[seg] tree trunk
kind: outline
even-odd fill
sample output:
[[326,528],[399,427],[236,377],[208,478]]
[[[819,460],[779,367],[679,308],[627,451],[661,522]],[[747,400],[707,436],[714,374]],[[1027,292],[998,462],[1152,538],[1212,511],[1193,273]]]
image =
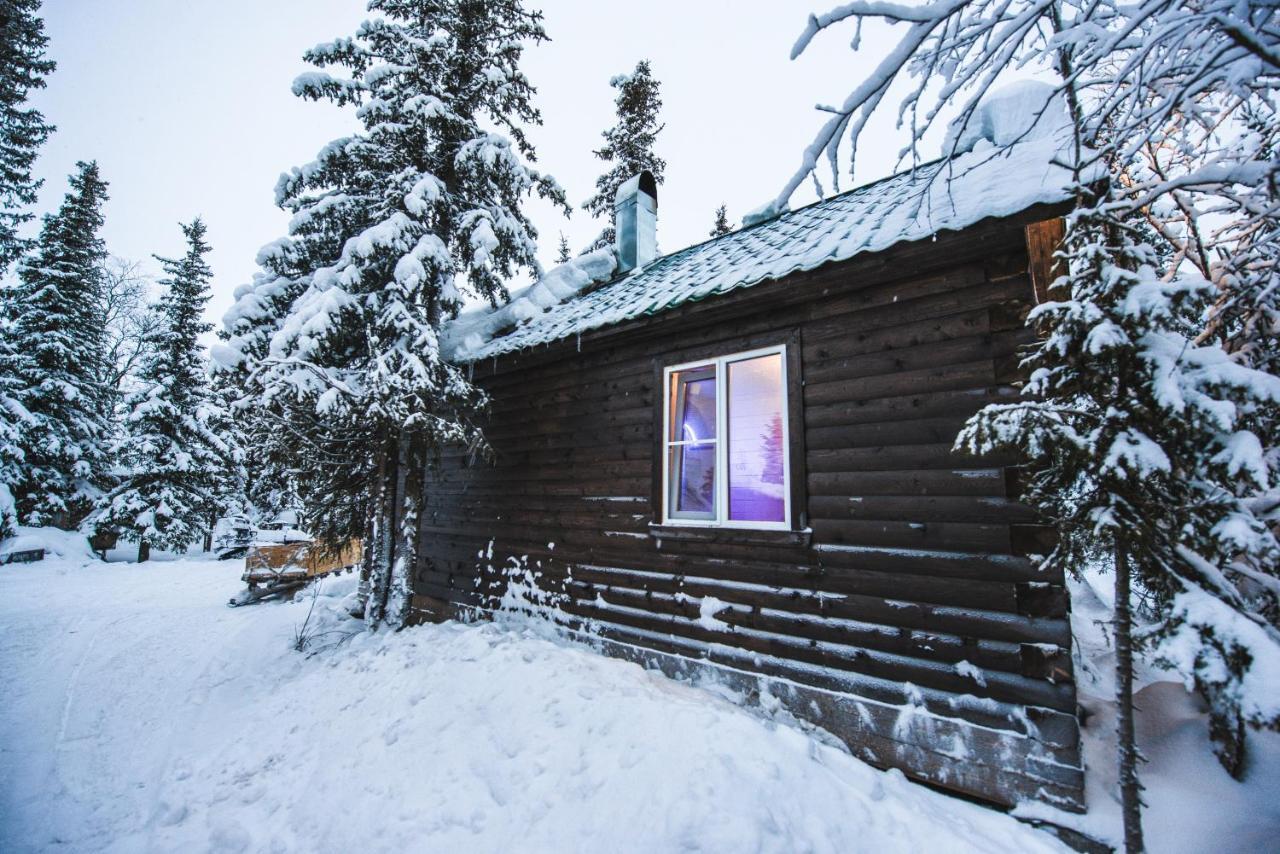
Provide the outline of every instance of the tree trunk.
[[413,582],[417,551],[417,526],[421,503],[423,473],[415,440],[411,437],[402,436],[399,443],[397,465],[397,508],[396,546],[389,587],[389,600],[386,618],[388,623],[398,629],[404,627],[411,613]]
[[212,550],[213,538],[213,532],[217,522],[217,515],[211,515],[209,525],[205,533],[203,544],[203,551],[207,553]]
[[1131,633],[1130,589],[1131,585],[1129,559],[1126,544],[1118,539],[1115,545],[1115,589],[1114,626],[1116,650],[1117,734],[1119,781],[1122,805],[1123,823],[1126,854],[1140,854],[1145,850],[1141,822],[1141,785],[1138,778],[1137,767],[1139,757],[1135,740],[1133,696],[1133,661]]
[[379,457],[379,496],[376,523],[375,541],[377,550],[371,573],[370,598],[366,610],[366,618],[371,627],[376,627],[386,620],[391,599],[392,575],[396,552],[398,506],[400,499],[398,487],[400,479],[398,461],[398,444],[382,450]]
[[372,496],[366,501],[360,574],[356,600],[352,607],[352,616],[364,618],[370,598],[370,589],[375,555],[376,503]]
[[139,542],[137,562],[141,563],[149,560],[150,554],[150,543],[145,539],[141,539]]
[[374,494],[371,496],[372,536],[369,565],[369,592],[366,607],[366,621],[370,628],[376,628],[382,621],[385,613],[386,587],[388,579],[390,554],[386,524],[386,514],[389,503],[388,474],[389,468],[386,451],[384,446],[378,451]]

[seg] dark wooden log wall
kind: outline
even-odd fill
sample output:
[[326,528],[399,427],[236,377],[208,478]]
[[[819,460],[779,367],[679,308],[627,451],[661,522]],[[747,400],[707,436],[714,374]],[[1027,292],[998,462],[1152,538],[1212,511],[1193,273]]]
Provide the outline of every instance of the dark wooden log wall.
[[[1028,555],[1044,548],[1044,531],[1018,502],[1014,460],[967,458],[950,450],[962,422],[982,405],[1016,397],[1017,349],[1031,339],[1023,321],[1034,300],[1025,228],[1058,212],[1042,209],[758,286],[474,366],[476,379],[492,394],[492,464],[450,455],[430,477],[414,605],[432,620],[491,609],[506,583],[500,569],[522,559],[542,574],[539,585],[563,595],[562,609],[615,652],[688,675],[689,661],[710,662],[741,679],[764,673],[802,716],[815,717],[868,760],[1005,805],[1032,796],[1079,808],[1082,788],[1067,602],[1062,578],[1043,576]],[[771,339],[798,342],[804,447],[802,520],[812,529],[791,536],[654,532],[656,369],[696,346],[735,352],[743,340]],[[710,595],[730,606],[716,616],[729,630],[708,629],[698,622],[700,600]]]

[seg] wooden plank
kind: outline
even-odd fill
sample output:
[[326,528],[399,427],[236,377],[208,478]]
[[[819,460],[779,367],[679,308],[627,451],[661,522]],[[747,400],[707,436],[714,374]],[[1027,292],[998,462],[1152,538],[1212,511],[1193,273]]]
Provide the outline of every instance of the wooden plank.
[[[993,333],[989,332],[908,346],[901,344],[874,352],[821,357],[816,356],[805,364],[805,382],[814,384],[836,380],[883,375],[955,365],[959,363],[991,359],[995,356],[1015,352],[1017,348],[1034,340],[1034,333],[1026,328]],[[976,313],[985,321],[989,318],[988,310]]]
[[967,418],[986,405],[1013,402],[1020,398],[1020,393],[1012,387],[995,385],[986,387],[937,392],[930,394],[905,394],[880,398],[840,401],[822,405],[810,405],[806,412],[806,423],[810,428],[864,423],[907,421],[919,418],[960,417]]
[[1061,263],[1055,256],[1065,237],[1065,219],[1058,217],[1038,222],[1028,223],[1025,227],[1025,232],[1030,275],[1036,302],[1042,303],[1054,298],[1051,294],[1051,285],[1064,272]]
[[807,469],[810,473],[937,469],[962,470],[1012,465],[1018,461],[1012,453],[1000,452],[977,456],[961,451],[954,450],[951,443],[934,444],[890,445],[874,447],[814,450],[807,455]]
[[1002,495],[990,497],[976,496],[815,496],[809,500],[809,512],[815,520],[872,520],[895,521],[1009,523],[1020,521],[1031,522],[1037,518],[1030,508]]
[[1002,497],[1006,495],[1006,477],[1001,467],[941,470],[891,470],[847,472],[843,471],[811,473],[808,478],[808,486],[811,496],[832,496],[842,498],[854,496],[969,496]]

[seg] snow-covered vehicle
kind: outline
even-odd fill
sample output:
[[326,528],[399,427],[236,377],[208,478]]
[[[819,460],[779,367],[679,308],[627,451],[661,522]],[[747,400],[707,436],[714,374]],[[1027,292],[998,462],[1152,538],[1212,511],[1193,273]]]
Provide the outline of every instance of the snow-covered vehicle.
[[269,521],[263,523],[258,527],[256,542],[261,543],[288,543],[309,542],[312,538],[301,526],[300,514],[293,510],[286,510],[281,512]]
[[213,534],[213,552],[219,560],[223,560],[244,557],[252,545],[257,541],[258,529],[248,517],[242,514],[217,519]]
[[219,560],[245,557],[255,543],[290,543],[309,542],[312,538],[300,525],[300,513],[295,510],[284,510],[269,521],[257,524],[246,514],[237,514],[218,519],[214,529],[213,550]]
[[[233,606],[248,604],[273,596],[291,593],[320,577],[341,572],[351,572],[359,563],[362,556],[362,541],[353,539],[336,549],[327,548],[310,538],[277,541],[257,541],[249,547],[242,579],[248,587],[228,602]],[[297,535],[302,533],[294,529],[285,529],[290,534]]]

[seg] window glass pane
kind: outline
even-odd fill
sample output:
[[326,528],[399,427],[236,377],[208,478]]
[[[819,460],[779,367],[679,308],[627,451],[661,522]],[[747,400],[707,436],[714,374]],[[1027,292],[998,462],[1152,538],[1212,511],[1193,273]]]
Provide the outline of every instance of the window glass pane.
[[766,356],[733,362],[728,365],[728,414],[729,520],[740,521],[785,522],[785,489],[782,370],[782,358],[779,353]]
[[714,443],[676,446],[670,449],[669,463],[670,467],[669,482],[670,494],[668,504],[674,515],[681,515],[687,518],[713,518],[715,510],[715,467],[716,447]]
[[669,427],[669,441],[700,441],[716,438],[716,382],[714,365],[696,368],[675,372],[671,376],[671,423]]

